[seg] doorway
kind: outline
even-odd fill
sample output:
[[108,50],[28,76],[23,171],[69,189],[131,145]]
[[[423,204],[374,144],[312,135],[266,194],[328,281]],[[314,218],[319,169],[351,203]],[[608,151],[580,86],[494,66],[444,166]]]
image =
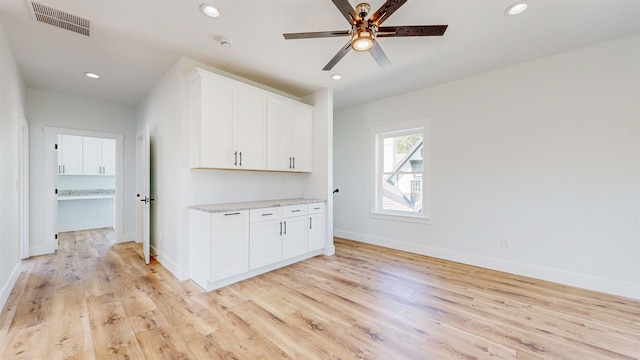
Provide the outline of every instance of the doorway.
[[115,216],[114,206],[115,188],[115,140],[107,138],[60,134],[58,138],[58,175],[57,179],[58,187],[58,215],[57,232],[64,232],[105,228],[113,228]]
[[[124,236],[123,219],[123,162],[124,136],[120,134],[107,133],[73,129],[50,127],[45,127],[45,138],[47,153],[45,160],[46,172],[47,199],[48,209],[45,222],[47,237],[50,239],[48,249],[50,253],[58,249],[58,218],[59,186],[58,177],[60,172],[66,172],[68,175],[73,169],[65,168],[63,169],[58,167],[64,165],[58,162],[59,154],[59,135],[104,139],[113,141],[115,156],[113,167],[113,174],[114,190],[112,195],[113,199],[113,227],[115,231],[117,242],[121,242]],[[96,170],[96,176],[102,175],[107,176],[106,172],[109,171],[103,163],[103,168]],[[108,176],[112,176],[110,172]]]

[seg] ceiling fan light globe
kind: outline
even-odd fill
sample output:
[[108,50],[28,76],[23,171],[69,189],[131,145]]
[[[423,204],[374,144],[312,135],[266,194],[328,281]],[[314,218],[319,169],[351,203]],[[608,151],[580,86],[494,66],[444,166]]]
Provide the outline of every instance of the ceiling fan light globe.
[[352,48],[356,51],[364,52],[369,50],[373,47],[374,43],[372,33],[367,31],[357,31],[352,38]]

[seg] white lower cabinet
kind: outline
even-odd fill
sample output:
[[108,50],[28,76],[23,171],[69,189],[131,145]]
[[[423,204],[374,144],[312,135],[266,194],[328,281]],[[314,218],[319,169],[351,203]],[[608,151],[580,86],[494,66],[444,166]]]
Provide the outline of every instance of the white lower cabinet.
[[249,270],[249,210],[211,213],[191,209],[189,213],[190,229],[190,273],[192,279],[206,290],[210,283],[244,273]]
[[249,268],[254,269],[269,265],[277,262],[282,259],[282,243],[281,239],[282,233],[282,222],[280,219],[280,208],[268,208],[266,209],[258,209],[250,211],[250,233]]
[[326,243],[325,236],[325,203],[314,203],[312,204],[308,204],[308,217],[307,215],[308,223],[307,237],[308,243],[308,251],[312,251],[322,249],[324,248]]
[[191,278],[199,285],[208,291],[317,255],[325,246],[325,203],[306,204],[292,205],[224,212],[211,212],[193,208],[189,210],[190,233],[189,254]]
[[292,206],[250,210],[250,269],[255,269],[297,256],[307,252],[306,205],[296,205]]
[[283,224],[284,230],[282,238],[282,257],[286,260],[303,254],[307,252],[307,221],[306,214],[307,212],[306,205],[301,205],[297,206],[290,206],[283,209]]

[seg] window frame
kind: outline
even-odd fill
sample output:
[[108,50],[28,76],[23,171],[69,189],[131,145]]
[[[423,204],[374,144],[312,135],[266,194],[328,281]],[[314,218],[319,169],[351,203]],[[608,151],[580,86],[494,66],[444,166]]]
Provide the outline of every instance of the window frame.
[[[372,128],[371,131],[371,140],[372,164],[371,179],[373,179],[370,217],[383,220],[430,224],[430,218],[428,209],[429,169],[429,119],[419,121],[407,122]],[[422,179],[422,213],[413,212],[386,210],[382,208],[383,200],[383,187],[381,179],[384,173],[383,168],[383,159],[384,139],[389,138],[419,133],[421,130],[423,137],[423,156]]]

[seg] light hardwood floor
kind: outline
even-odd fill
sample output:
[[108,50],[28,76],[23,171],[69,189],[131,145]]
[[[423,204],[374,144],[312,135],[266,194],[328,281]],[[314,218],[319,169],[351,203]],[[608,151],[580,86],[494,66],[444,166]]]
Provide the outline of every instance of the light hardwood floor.
[[141,248],[135,243],[113,244],[114,233],[109,230],[61,233],[61,247],[57,254],[37,257],[27,261],[0,317],[0,359],[407,359],[640,359],[640,301],[627,299],[344,240],[336,239],[336,256],[321,256],[208,293],[189,281],[179,282],[156,261],[146,267],[141,258]]

